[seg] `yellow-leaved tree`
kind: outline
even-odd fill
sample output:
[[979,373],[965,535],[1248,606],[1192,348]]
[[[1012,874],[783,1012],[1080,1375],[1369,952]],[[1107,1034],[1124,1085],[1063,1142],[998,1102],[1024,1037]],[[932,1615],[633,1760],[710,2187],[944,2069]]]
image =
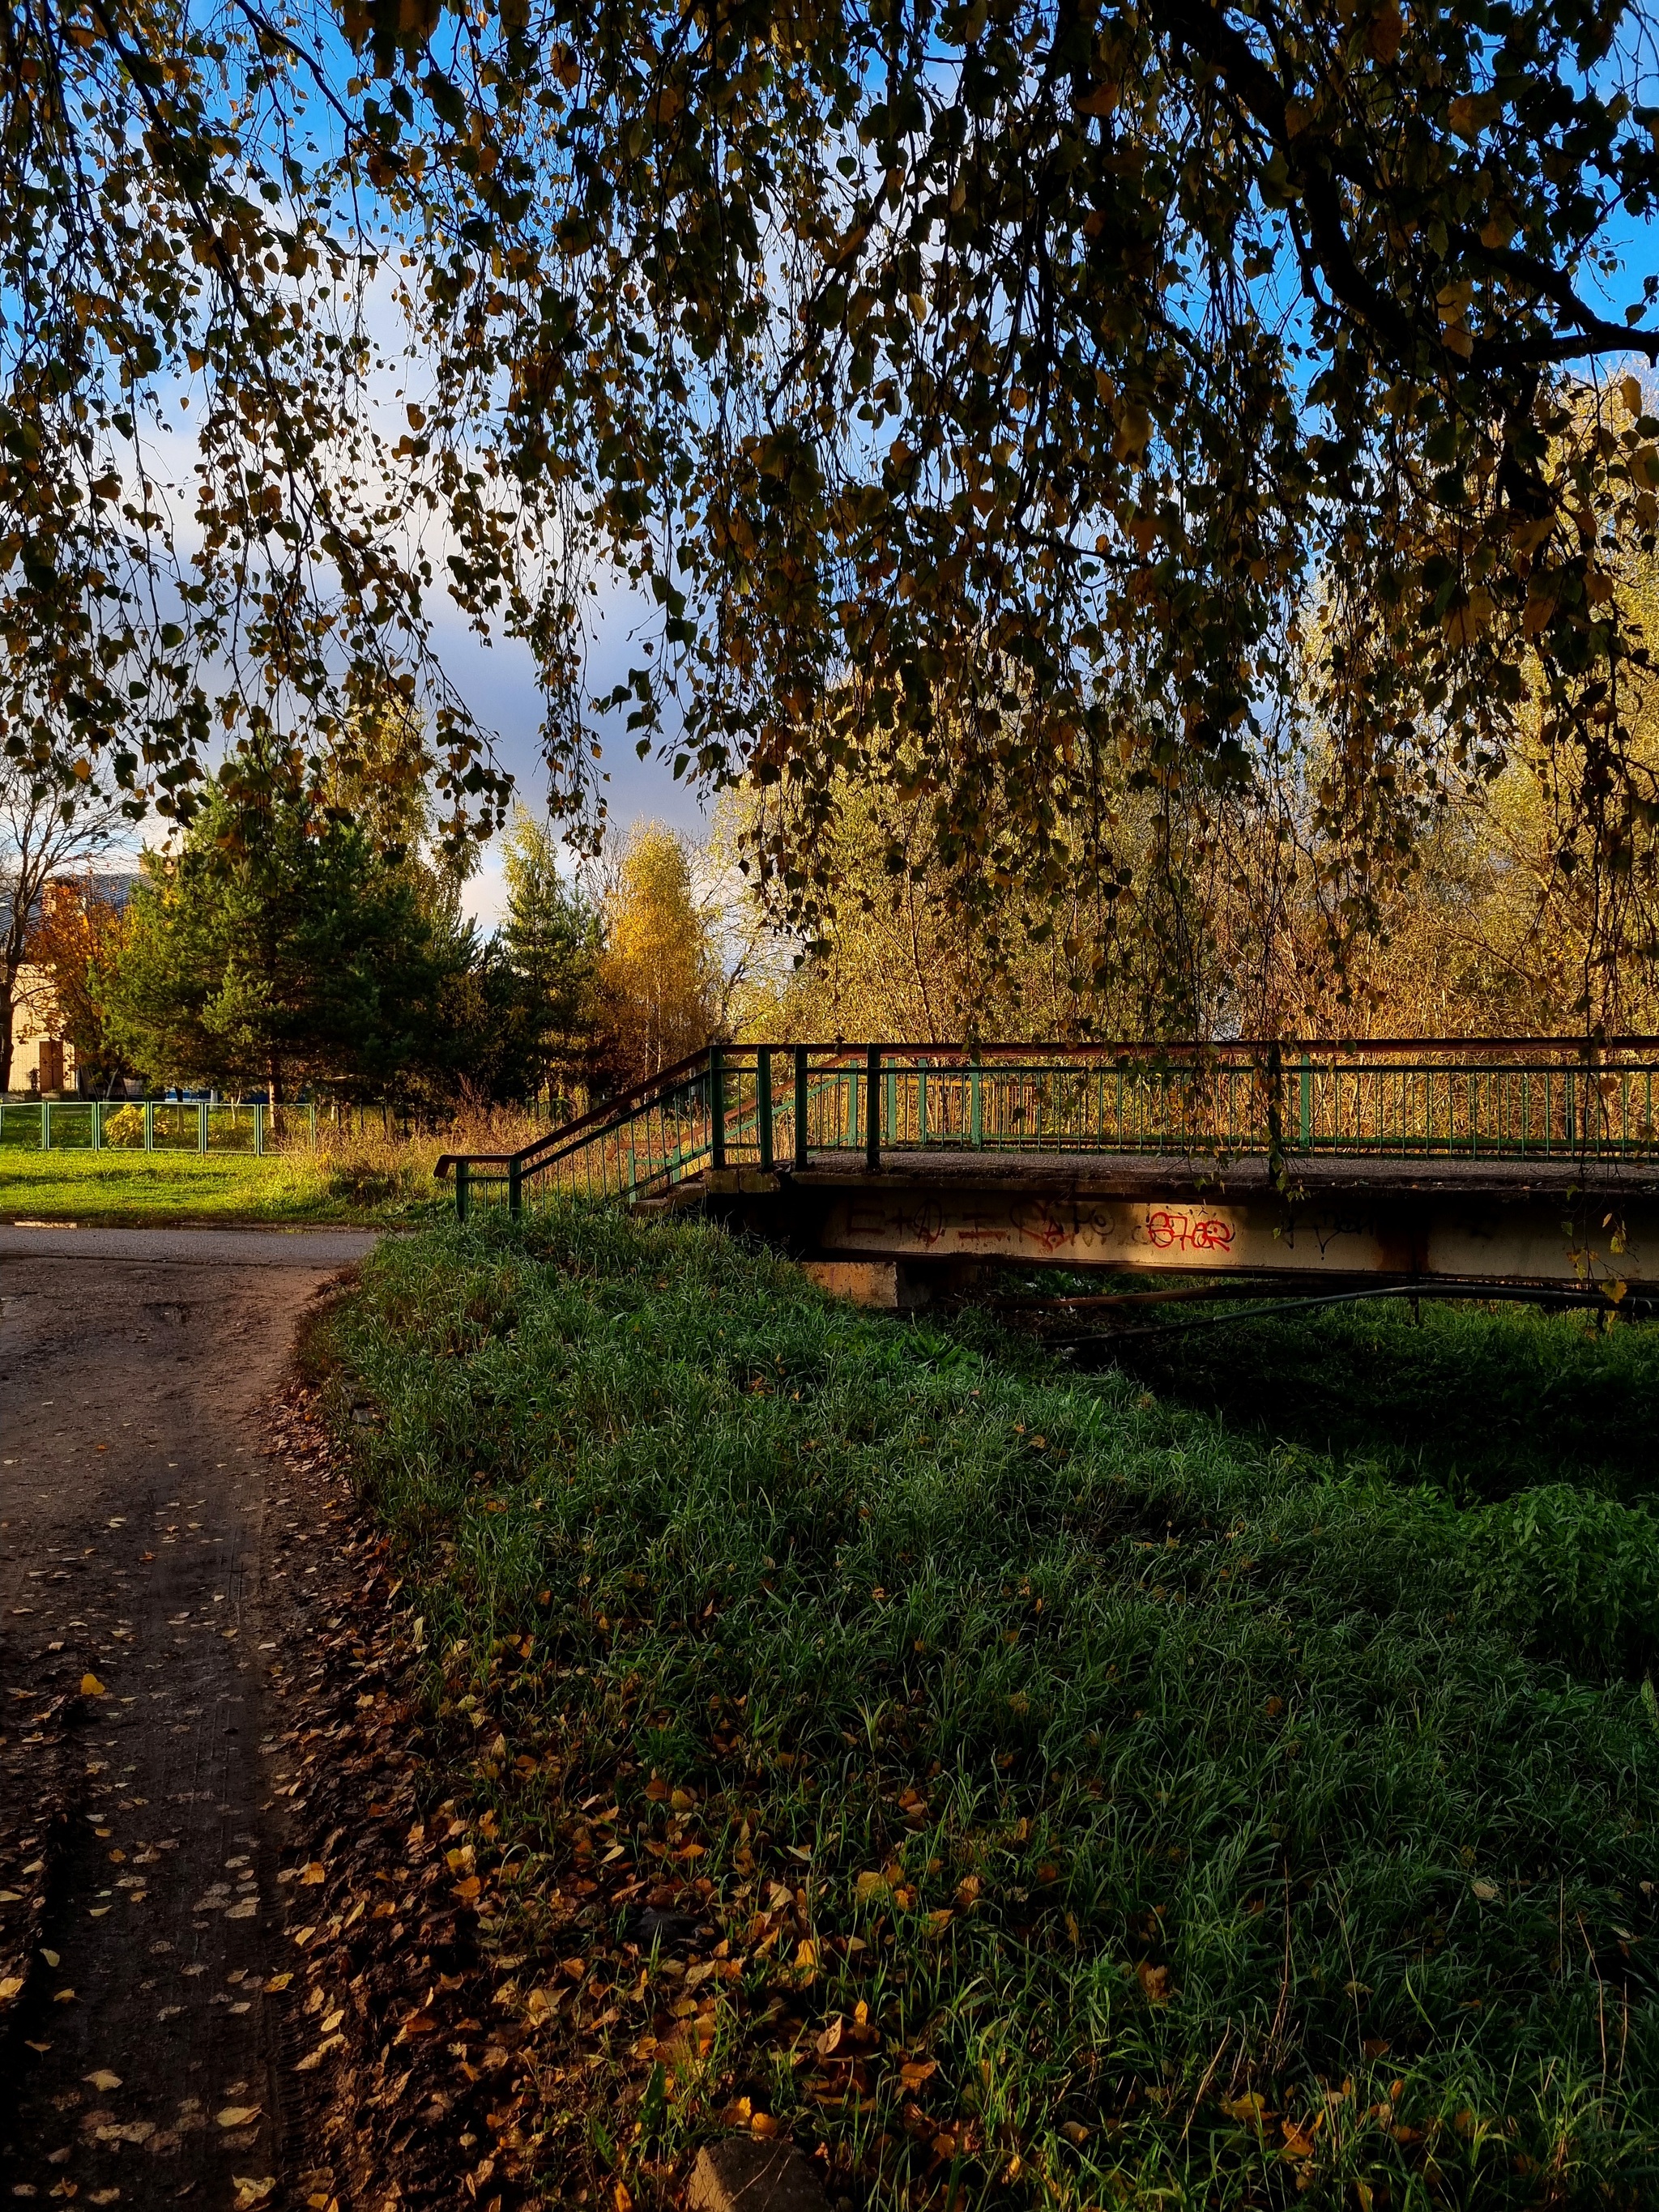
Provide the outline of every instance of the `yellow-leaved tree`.
[[659,823],[638,825],[629,837],[604,895],[605,946],[599,960],[599,983],[611,1064],[617,1082],[626,1085],[653,1075],[708,1043],[720,1017],[720,970],[711,916],[698,894],[686,841]]

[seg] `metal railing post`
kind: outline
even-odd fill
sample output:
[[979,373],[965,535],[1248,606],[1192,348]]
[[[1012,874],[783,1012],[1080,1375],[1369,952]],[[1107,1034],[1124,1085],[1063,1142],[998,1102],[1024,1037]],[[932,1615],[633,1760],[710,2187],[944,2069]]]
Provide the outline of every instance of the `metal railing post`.
[[983,1140],[981,1070],[977,1059],[969,1066],[969,1142],[972,1149],[981,1149]]
[[714,1171],[723,1170],[726,1163],[726,1131],[724,1056],[720,1047],[710,1047],[708,1063],[711,1165]]
[[507,1165],[508,1211],[511,1217],[519,1217],[522,1211],[522,1165],[516,1158],[509,1158]]
[[198,1152],[204,1156],[209,1151],[210,1105],[209,1102],[201,1102],[198,1105]]
[[810,1133],[807,1048],[797,1045],[793,1053],[794,1097],[794,1163],[797,1168],[804,1168],[807,1163]]
[[40,1107],[40,1149],[45,1152],[52,1150],[52,1101],[43,1097]]
[[148,1154],[155,1150],[155,1108],[153,1101],[145,1101],[143,1107],[143,1149]]
[[771,1173],[774,1166],[774,1146],[771,1048],[763,1045],[757,1050],[757,1115],[760,1169],[763,1173]]
[[879,1047],[872,1044],[866,1048],[866,1115],[865,1146],[866,1171],[874,1172],[879,1169],[881,1135],[881,1054]]
[[264,1157],[265,1149],[265,1105],[257,1103],[252,1107],[253,1122],[254,1152],[256,1157]]
[[464,1223],[468,1219],[471,1200],[471,1164],[464,1158],[456,1161],[456,1207],[458,1222]]
[[1304,1153],[1312,1150],[1312,1078],[1310,1055],[1305,1053],[1301,1057],[1299,1077],[1299,1146]]

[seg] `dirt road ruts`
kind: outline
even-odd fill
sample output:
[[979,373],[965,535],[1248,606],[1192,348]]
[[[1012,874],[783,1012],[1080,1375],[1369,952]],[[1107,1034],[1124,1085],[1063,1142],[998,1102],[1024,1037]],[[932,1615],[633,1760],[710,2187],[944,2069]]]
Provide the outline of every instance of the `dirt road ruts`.
[[274,1896],[279,1821],[271,1805],[261,1607],[287,1589],[261,1590],[267,1504],[260,1421],[283,1378],[295,1323],[313,1292],[374,1240],[343,1232],[0,1231],[0,2196],[139,2207],[188,2198],[218,2207],[264,2203],[283,2163],[276,2015],[265,1984],[293,1966],[278,1938]]

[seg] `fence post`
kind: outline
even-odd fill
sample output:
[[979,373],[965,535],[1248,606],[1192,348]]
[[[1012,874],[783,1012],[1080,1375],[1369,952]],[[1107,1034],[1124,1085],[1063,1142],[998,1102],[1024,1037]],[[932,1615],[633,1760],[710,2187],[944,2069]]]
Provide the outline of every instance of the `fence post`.
[[774,1146],[771,1048],[763,1044],[757,1050],[757,1114],[760,1170],[767,1175],[772,1172],[774,1165]]
[[40,1107],[40,1150],[49,1152],[52,1148],[52,1102],[43,1097]]
[[522,1212],[522,1172],[520,1161],[514,1156],[508,1160],[508,1201],[509,1215],[518,1217]]
[[866,1063],[865,1136],[866,1168],[867,1172],[875,1172],[879,1170],[881,1136],[881,1053],[879,1046],[872,1044],[866,1048]]
[[210,1103],[207,1102],[201,1102],[198,1105],[198,1152],[204,1156],[209,1151]]
[[1299,1146],[1304,1153],[1312,1150],[1312,1082],[1310,1054],[1304,1053],[1301,1058],[1299,1075]]
[[981,1066],[976,1058],[969,1067],[969,1134],[970,1148],[976,1150],[982,1148],[982,1102]]
[[309,1103],[309,1133],[312,1147],[315,1149],[317,1139],[317,1110],[314,1099]]
[[807,1164],[810,1133],[809,1117],[808,1054],[806,1047],[799,1045],[794,1049],[794,1164],[798,1170]]
[[709,1048],[708,1067],[711,1165],[714,1171],[723,1170],[726,1165],[726,1104],[723,1052],[719,1046]]
[[91,1107],[91,1137],[92,1149],[95,1154],[102,1151],[102,1118],[104,1109],[100,1103],[94,1099]]
[[253,1122],[254,1152],[256,1157],[263,1157],[265,1150],[265,1117],[266,1109],[264,1104],[256,1103],[252,1107]]
[[153,1101],[145,1101],[143,1107],[143,1148],[146,1153],[153,1152],[155,1146],[155,1108]]
[[471,1191],[470,1187],[471,1173],[470,1164],[466,1158],[461,1157],[455,1163],[456,1187],[456,1207],[458,1222],[464,1223],[467,1220],[470,1208]]

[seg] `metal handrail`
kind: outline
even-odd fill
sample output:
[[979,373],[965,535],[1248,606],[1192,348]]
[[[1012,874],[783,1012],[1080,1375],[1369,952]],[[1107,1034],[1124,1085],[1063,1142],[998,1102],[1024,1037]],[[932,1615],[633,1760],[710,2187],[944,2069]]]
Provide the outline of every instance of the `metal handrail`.
[[1659,1157],[1659,1038],[1597,1041],[1431,1039],[1113,1046],[716,1045],[690,1057],[512,1154],[449,1155],[463,1215],[475,1194],[503,1190],[514,1212],[531,1195],[565,1186],[633,1199],[664,1193],[704,1170],[805,1168],[814,1153],[860,1152],[873,1170],[884,1152],[951,1150],[1250,1156]]

